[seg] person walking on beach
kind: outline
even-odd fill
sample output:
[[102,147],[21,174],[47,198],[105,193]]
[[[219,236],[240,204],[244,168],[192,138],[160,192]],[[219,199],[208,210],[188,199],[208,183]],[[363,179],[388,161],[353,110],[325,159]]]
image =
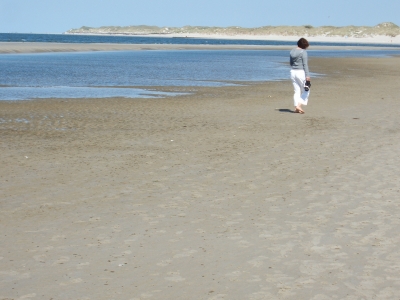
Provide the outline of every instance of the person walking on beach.
[[299,113],[303,114],[304,110],[302,109],[302,105],[307,105],[310,92],[310,88],[311,84],[308,63],[308,55],[306,50],[309,46],[308,41],[304,38],[300,38],[297,43],[297,47],[291,50],[290,55],[290,61],[291,69],[290,74],[294,89],[294,99],[295,113]]

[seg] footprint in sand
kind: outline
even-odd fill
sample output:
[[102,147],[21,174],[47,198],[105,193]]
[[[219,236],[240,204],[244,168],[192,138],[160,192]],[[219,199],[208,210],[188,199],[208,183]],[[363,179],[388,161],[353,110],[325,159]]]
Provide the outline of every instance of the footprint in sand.
[[176,282],[181,282],[187,280],[181,276],[179,272],[171,272],[167,274],[171,276],[165,277],[165,280]]

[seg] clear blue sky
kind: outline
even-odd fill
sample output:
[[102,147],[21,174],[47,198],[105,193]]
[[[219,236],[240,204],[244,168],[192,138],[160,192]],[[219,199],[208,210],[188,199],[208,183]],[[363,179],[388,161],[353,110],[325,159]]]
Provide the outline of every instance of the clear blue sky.
[[279,0],[0,0],[0,32],[41,33],[60,33],[72,28],[78,28],[82,26],[98,27],[103,26],[153,25],[160,26],[179,27],[187,25],[198,26],[218,26],[223,27],[232,26],[251,27],[287,25],[297,26],[302,25],[320,26],[325,25],[339,26],[356,25],[374,26],[383,22],[392,22],[400,26],[400,0],[381,0],[377,1],[369,0]]

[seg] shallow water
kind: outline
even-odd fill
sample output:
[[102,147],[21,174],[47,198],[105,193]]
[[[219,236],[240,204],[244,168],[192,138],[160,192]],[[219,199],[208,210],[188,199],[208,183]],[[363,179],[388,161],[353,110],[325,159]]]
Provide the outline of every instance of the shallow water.
[[[8,87],[0,89],[0,99],[11,100],[41,98],[58,97],[62,98],[79,97],[93,98],[117,96],[135,98],[149,93],[145,90],[134,89],[133,87],[154,86],[218,86],[234,84],[234,82],[275,80],[286,78],[287,72],[287,66],[282,63],[288,59],[279,51],[145,51],[125,51],[121,52],[52,53],[0,55],[0,67],[3,71],[0,75],[0,85]],[[124,87],[124,89],[111,87]]]
[[[45,98],[96,98],[119,97],[135,98],[140,97],[163,97],[177,94],[171,93],[150,92],[144,87],[157,86],[220,86],[236,84],[244,84],[251,81],[263,81],[286,80],[289,74],[288,51],[260,50],[176,50],[174,51],[134,51],[100,52],[47,53],[25,54],[4,54],[0,55],[0,95],[0,100],[15,100]],[[400,51],[360,51],[309,51],[309,57],[353,57],[380,56],[396,54],[400,54]]]

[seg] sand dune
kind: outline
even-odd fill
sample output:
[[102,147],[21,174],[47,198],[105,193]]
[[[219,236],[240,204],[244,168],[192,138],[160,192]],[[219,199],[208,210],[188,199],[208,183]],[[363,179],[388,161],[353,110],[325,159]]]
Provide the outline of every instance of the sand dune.
[[237,39],[255,39],[278,40],[296,40],[300,37],[306,37],[314,41],[334,41],[349,42],[372,43],[391,43],[400,44],[400,27],[393,23],[389,22],[385,22],[372,27],[368,26],[346,26],[342,27],[328,26],[314,27],[310,25],[300,26],[266,26],[255,28],[244,28],[236,26],[228,27],[217,27],[195,26],[173,27],[141,26],[127,26],[123,27],[117,26],[105,26],[96,28],[84,26],[78,29],[67,30],[66,34],[90,34],[113,35],[142,35],[172,37],[222,38]]
[[389,22],[385,22],[372,27],[370,26],[346,26],[342,27],[328,26],[315,27],[310,25],[300,26],[266,26],[254,28],[245,28],[237,26],[225,27],[192,26],[176,27],[139,26],[104,26],[95,28],[84,26],[78,29],[72,29],[65,32],[68,34],[78,33],[93,34],[144,34],[188,34],[217,35],[237,36],[240,35],[267,36],[271,35],[282,36],[301,36],[305,35],[312,36],[339,36],[343,37],[347,36],[352,37],[362,37],[380,35],[385,35],[393,37],[400,35],[400,27],[393,23]]

